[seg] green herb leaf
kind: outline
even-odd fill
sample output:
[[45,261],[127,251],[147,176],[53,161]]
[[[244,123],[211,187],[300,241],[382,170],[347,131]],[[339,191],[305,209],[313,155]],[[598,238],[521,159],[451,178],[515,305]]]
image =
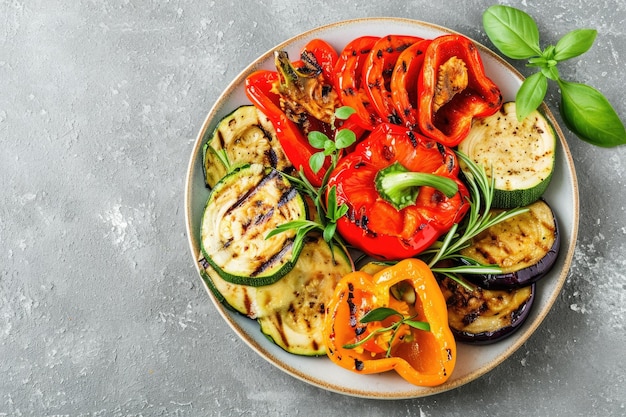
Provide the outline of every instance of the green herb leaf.
[[422,321],[410,320],[406,319],[405,321],[404,319],[404,323],[416,329],[422,330],[425,331],[430,331],[430,324],[427,322]]
[[330,140],[329,139],[324,133],[317,131],[310,131],[307,137],[309,142],[314,148],[319,149],[324,149],[325,143]]
[[360,323],[366,323],[385,320],[387,318],[394,315],[403,316],[398,312],[392,308],[384,307],[379,307],[372,310],[366,314],[360,319]]
[[331,222],[333,223],[328,223],[325,227],[323,233],[323,237],[326,242],[330,243],[332,240],[335,234],[337,225],[335,224],[337,223]]
[[594,88],[584,84],[570,82],[559,79],[558,83],[561,90],[561,103],[560,112],[564,121],[570,130],[583,140],[600,147],[611,147],[626,144],[626,130],[619,116],[604,95]]
[[597,35],[597,31],[593,29],[578,29],[570,32],[561,38],[556,44],[553,59],[559,61],[563,61],[580,55],[588,51],[595,41]]
[[312,171],[316,173],[320,171],[320,170],[324,164],[325,160],[325,156],[324,152],[317,152],[310,157],[309,164],[312,170]]
[[495,5],[488,8],[483,15],[483,25],[486,33],[493,44],[504,54],[513,59],[526,59],[535,56],[541,55],[541,50],[539,44],[539,34],[537,26],[533,19],[527,13],[512,7],[500,5]]
[[556,81],[559,79],[559,75],[558,68],[555,66],[546,66],[541,68],[541,72],[545,77],[554,81]]
[[347,129],[342,129],[337,132],[335,139],[335,145],[337,149],[344,149],[352,145],[356,141],[356,137],[355,133],[351,130]]
[[548,85],[547,79],[542,72],[538,72],[525,79],[517,93],[515,101],[516,105],[516,115],[518,120],[521,121],[525,119],[528,115],[540,106],[546,94]]
[[349,106],[341,106],[335,110],[335,117],[339,119],[345,120],[349,118],[350,116],[356,112],[357,111],[353,108]]

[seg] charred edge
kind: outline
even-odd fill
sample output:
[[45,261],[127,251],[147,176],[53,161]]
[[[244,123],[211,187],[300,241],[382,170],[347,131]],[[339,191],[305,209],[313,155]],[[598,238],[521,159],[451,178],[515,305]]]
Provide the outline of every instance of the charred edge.
[[308,51],[303,51],[301,55],[301,57],[302,61],[306,64],[305,68],[310,69],[313,74],[318,75],[322,73],[322,69],[317,60],[312,52]]

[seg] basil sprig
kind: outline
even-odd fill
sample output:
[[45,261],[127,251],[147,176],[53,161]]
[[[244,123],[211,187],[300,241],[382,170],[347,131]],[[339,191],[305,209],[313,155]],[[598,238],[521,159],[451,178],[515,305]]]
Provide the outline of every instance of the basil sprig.
[[611,147],[626,144],[626,129],[619,116],[604,95],[594,88],[584,84],[567,81],[561,78],[557,67],[560,62],[576,57],[588,51],[595,40],[598,31],[591,29],[577,29],[566,34],[554,45],[550,45],[542,50],[539,41],[539,32],[536,23],[530,15],[514,7],[499,5],[495,5],[488,8],[483,15],[483,26],[488,37],[500,52],[511,59],[528,59],[528,67],[537,67],[539,71],[525,79],[515,98],[518,119],[522,120],[538,107],[542,102],[548,89],[548,80],[556,81],[561,91],[560,113],[567,127],[582,140],[601,147]]

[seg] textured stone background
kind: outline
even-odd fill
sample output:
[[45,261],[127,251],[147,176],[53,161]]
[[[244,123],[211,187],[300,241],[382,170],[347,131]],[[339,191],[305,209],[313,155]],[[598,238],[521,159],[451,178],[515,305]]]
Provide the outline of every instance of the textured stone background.
[[[273,0],[254,2],[173,0],[169,1],[7,0],[0,2],[0,267],[0,416],[35,415],[39,416],[354,415],[482,416],[511,415],[622,415],[626,414],[625,348],[626,236],[624,179],[626,148],[602,149],[587,145],[565,131],[578,171],[581,201],[579,240],[571,272],[553,309],[534,336],[502,365],[478,380],[456,390],[432,397],[394,402],[357,399],[326,392],[290,377],[261,359],[232,332],[211,303],[195,271],[185,232],[183,197],[186,166],[198,132],[211,105],[225,87],[250,61],[284,40],[316,26],[355,17],[392,16],[413,18],[447,26],[489,45],[482,30],[481,14],[492,1],[405,1],[360,2]],[[599,30],[593,50],[562,67],[563,78],[589,83],[604,92],[624,120],[626,113],[624,66],[626,59],[626,4],[621,0],[536,1],[503,2],[520,7],[536,18],[544,44],[553,43],[569,30],[586,26]],[[546,100],[556,113],[559,94],[552,85]],[[520,71],[529,74],[521,62],[514,63]]]

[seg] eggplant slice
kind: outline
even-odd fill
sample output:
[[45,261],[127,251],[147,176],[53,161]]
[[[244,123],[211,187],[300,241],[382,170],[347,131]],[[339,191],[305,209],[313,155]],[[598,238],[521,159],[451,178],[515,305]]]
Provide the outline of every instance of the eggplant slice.
[[462,255],[484,265],[498,265],[502,270],[502,274],[479,274],[467,276],[470,281],[486,289],[506,289],[523,287],[535,282],[547,274],[556,262],[560,248],[560,234],[558,228],[558,223],[553,211],[545,200],[539,200],[527,206],[528,211],[497,224],[486,230],[472,239],[470,246],[461,251]]
[[475,344],[490,344],[506,338],[518,330],[528,317],[535,298],[536,285],[532,284],[526,287],[504,290],[491,290],[475,287],[472,292],[449,277],[438,277],[439,284],[447,304],[449,325],[457,341]]

